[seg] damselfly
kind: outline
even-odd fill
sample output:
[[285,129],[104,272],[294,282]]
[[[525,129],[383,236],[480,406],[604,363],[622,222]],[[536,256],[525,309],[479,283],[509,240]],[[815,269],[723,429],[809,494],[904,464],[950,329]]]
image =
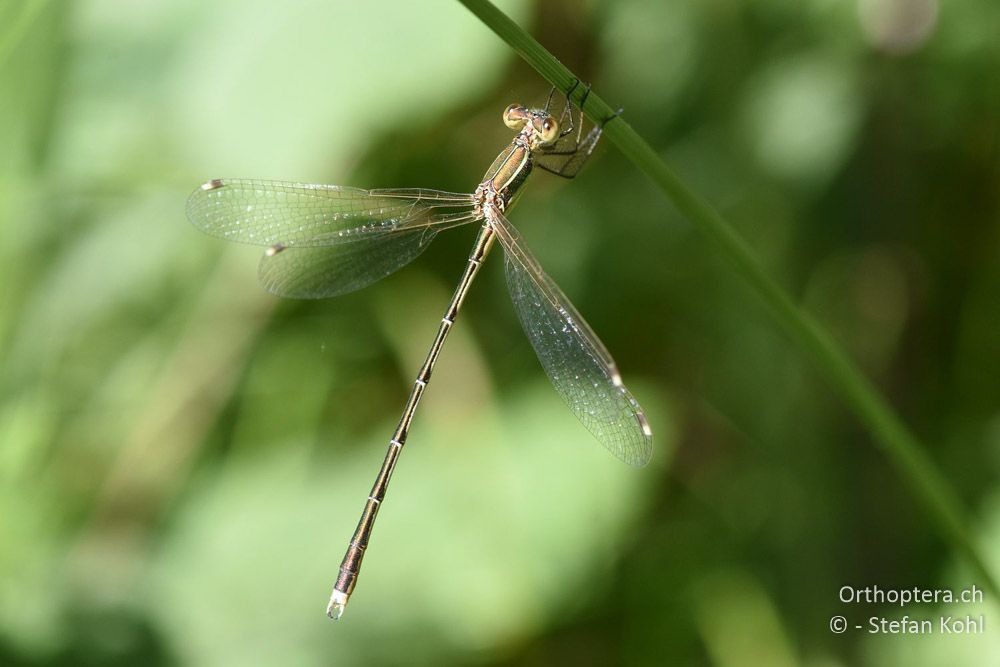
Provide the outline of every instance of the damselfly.
[[353,590],[376,517],[420,399],[428,383],[436,361],[468,291],[495,239],[505,250],[507,283],[517,315],[544,369],[559,394],[587,429],[616,456],[631,465],[643,466],[651,456],[652,434],[642,409],[624,385],[612,356],[553,280],[545,272],[506,217],[534,165],[568,179],[576,175],[599,141],[604,123],[597,125],[584,138],[582,110],[575,124],[569,96],[558,119],[549,111],[552,93],[542,110],[512,104],[502,113],[505,125],[518,133],[494,161],[472,195],[425,189],[359,189],[347,187],[240,179],[209,180],[190,196],[186,212],[192,223],[205,232],[232,241],[267,246],[258,271],[263,287],[277,295],[295,298],[331,297],[360,289],[388,275],[415,259],[441,230],[477,222],[482,223],[466,267],[442,319],[424,363],[418,373],[355,532],[341,565],[326,612],[339,619]]

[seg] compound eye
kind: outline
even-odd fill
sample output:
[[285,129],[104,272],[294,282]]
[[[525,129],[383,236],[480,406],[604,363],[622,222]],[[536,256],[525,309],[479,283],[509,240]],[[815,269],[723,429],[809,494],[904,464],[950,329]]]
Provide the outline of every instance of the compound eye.
[[503,114],[503,120],[505,125],[512,130],[519,130],[523,128],[527,119],[526,111],[519,104],[512,104],[506,108]]
[[551,117],[547,117],[542,122],[540,130],[540,137],[543,143],[548,144],[554,142],[558,135],[559,130],[557,121]]

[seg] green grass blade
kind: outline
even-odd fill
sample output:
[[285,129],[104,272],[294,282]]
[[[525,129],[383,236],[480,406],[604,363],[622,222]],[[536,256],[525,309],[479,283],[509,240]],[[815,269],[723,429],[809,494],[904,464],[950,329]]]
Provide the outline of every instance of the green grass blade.
[[[619,117],[607,124],[603,135],[659,187],[675,206],[708,240],[711,246],[724,257],[761,298],[778,325],[807,356],[865,426],[928,513],[940,533],[953,547],[964,555],[983,580],[983,587],[1000,598],[1000,587],[972,536],[962,503],[922,446],[879,393],[829,334],[810,316],[798,307],[787,293],[766,273],[750,247],[715,209],[689,189],[623,118]],[[575,76],[538,42],[487,0],[458,0],[502,39],[543,77],[559,90],[568,93],[577,81]],[[592,121],[600,122],[613,116],[613,109],[593,91],[586,97],[583,111]],[[573,101],[579,104],[585,93],[581,85],[572,90]]]

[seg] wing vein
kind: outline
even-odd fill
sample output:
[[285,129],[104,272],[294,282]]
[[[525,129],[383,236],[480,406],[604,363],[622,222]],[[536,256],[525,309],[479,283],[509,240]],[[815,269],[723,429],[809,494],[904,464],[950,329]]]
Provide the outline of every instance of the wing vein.
[[623,384],[615,362],[603,344],[558,286],[543,270],[516,230],[498,211],[489,210],[487,216],[505,250],[507,283],[513,303],[523,328],[551,382],[578,419],[613,454],[627,463],[638,466],[647,463],[652,451],[652,435],[644,413],[632,394]]

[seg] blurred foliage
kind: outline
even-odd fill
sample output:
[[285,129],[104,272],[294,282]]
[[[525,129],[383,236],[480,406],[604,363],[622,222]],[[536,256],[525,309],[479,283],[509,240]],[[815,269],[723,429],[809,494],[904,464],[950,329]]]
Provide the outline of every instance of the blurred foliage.
[[[829,633],[829,617],[902,616],[897,607],[846,606],[836,599],[840,586],[959,587],[975,583],[928,528],[903,487],[851,418],[771,326],[756,301],[651,187],[614,151],[602,150],[574,183],[536,175],[511,218],[609,347],[651,418],[657,438],[653,464],[637,473],[596,446],[550,388],[512,314],[496,258],[473,290],[423,403],[347,616],[334,626],[322,614],[327,592],[396,418],[472,240],[471,229],[446,234],[414,265],[362,292],[323,302],[278,302],[254,285],[256,251],[201,237],[182,217],[186,194],[207,177],[250,176],[358,185],[470,190],[509,135],[498,116],[507,103],[542,100],[545,86],[459,5],[450,3],[68,2],[26,0],[0,4],[0,450],[0,664],[820,664],[981,665],[999,653],[996,601],[946,612],[988,614],[983,637],[893,637]],[[720,1],[502,2],[502,7],[613,103],[692,185],[724,211],[780,278],[852,353],[922,437],[972,510],[993,563],[1000,563],[1000,90],[1000,6],[992,0]],[[947,611],[921,605],[913,615]]]

